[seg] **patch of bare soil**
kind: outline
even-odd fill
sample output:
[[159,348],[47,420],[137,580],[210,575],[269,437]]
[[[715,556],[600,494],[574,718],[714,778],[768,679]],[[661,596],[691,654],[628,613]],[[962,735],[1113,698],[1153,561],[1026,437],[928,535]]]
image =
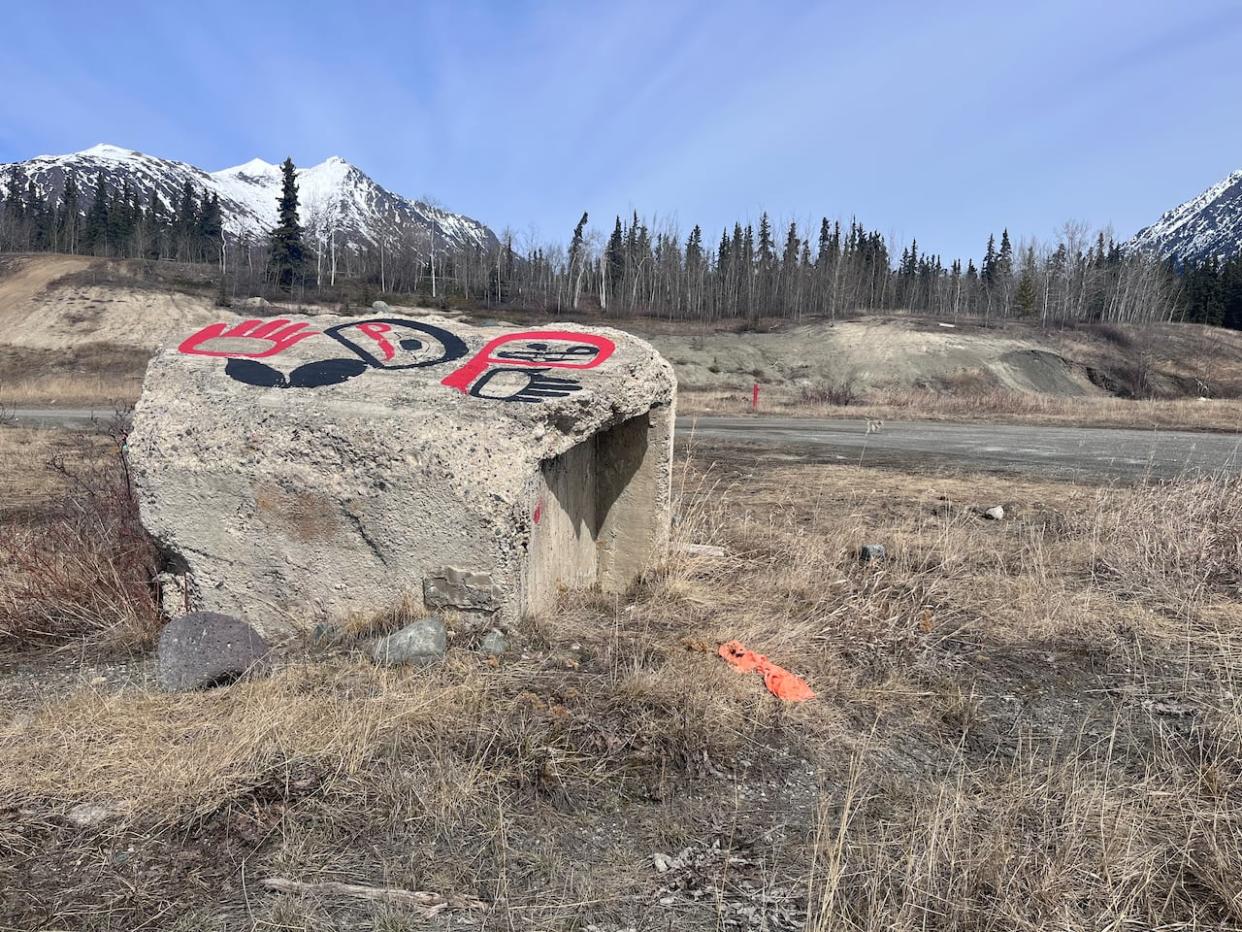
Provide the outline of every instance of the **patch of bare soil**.
[[[1242,641],[1242,483],[1205,481],[1111,489],[973,475],[922,476],[830,466],[765,467],[697,459],[679,464],[678,539],[725,548],[725,557],[678,554],[625,597],[569,592],[555,612],[525,621],[499,661],[475,653],[462,618],[443,664],[425,671],[373,667],[355,643],[290,645],[272,676],[201,693],[168,696],[150,688],[149,652],[104,631],[68,639],[46,630],[9,641],[0,687],[0,925],[14,928],[397,929],[434,928],[585,929],[1225,929],[1242,927],[1236,864],[1242,855]],[[818,697],[786,705],[717,657],[717,644],[735,638],[807,679]],[[884,543],[887,559],[861,563],[859,544]],[[986,520],[982,507],[1004,504],[1004,520]],[[52,507],[63,493],[52,483],[39,494]]]
[[911,392],[971,396],[1000,393],[1044,399],[1235,397],[1242,393],[1242,335],[1214,328],[1180,324],[1131,327],[1040,328],[1015,321],[996,328],[963,321],[953,323],[917,318],[876,316],[835,322],[820,321],[758,333],[653,333],[649,338],[677,369],[681,387],[697,393],[748,392],[753,384],[789,395],[848,385],[860,397],[874,398]]

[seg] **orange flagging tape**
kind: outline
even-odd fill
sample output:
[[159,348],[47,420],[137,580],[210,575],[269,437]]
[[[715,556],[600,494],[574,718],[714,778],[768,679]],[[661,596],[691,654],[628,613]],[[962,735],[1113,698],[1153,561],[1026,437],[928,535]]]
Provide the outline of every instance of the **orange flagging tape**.
[[765,656],[745,648],[741,643],[735,640],[720,644],[719,655],[740,672],[758,672],[763,676],[766,687],[772,694],[785,701],[794,702],[806,701],[815,697],[815,693],[804,680],[772,662]]

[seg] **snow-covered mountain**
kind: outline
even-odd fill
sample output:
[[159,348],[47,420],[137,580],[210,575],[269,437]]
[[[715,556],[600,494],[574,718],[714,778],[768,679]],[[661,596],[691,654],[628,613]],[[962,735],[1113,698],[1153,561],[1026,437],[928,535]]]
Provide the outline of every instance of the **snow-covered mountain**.
[[1128,243],[1129,247],[1151,251],[1163,257],[1173,256],[1182,261],[1198,261],[1214,256],[1225,258],[1242,253],[1242,169],[1233,173],[1194,198],[1163,214],[1159,220],[1138,232]]
[[[57,156],[40,156],[23,162],[0,163],[0,199],[16,175],[33,180],[41,197],[60,196],[67,176],[74,174],[84,210],[91,202],[101,172],[108,187],[120,189],[127,179],[145,206],[151,196],[157,196],[167,209],[176,204],[187,180],[200,198],[204,192],[219,195],[226,233],[235,238],[261,239],[276,223],[281,180],[280,167],[259,159],[211,173],[186,163],[160,158],[102,143],[79,153]],[[312,242],[327,243],[333,238],[337,249],[385,244],[389,250],[410,239],[422,246],[434,238],[436,250],[478,246],[486,248],[497,243],[494,233],[482,223],[423,202],[411,200],[384,189],[356,167],[336,156],[318,165],[297,170],[301,220]]]

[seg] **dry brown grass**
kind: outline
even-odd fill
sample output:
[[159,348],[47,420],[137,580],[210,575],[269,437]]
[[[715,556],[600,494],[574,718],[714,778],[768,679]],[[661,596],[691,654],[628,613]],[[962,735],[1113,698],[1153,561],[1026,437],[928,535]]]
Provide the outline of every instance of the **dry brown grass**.
[[0,643],[41,639],[57,641],[90,637],[114,644],[148,645],[160,627],[153,592],[156,553],[139,523],[136,502],[124,462],[120,426],[110,435],[84,433],[68,435],[8,428],[0,429],[0,461],[14,464],[11,490],[0,512]]
[[142,374],[125,375],[99,374],[76,375],[52,373],[21,378],[9,378],[0,383],[0,402],[13,407],[56,405],[62,406],[132,404],[141,394]]
[[[921,390],[892,390],[867,393],[844,405],[824,402],[832,399],[815,388],[809,391],[788,388],[762,387],[759,414],[835,418],[872,418],[890,420],[976,421],[1071,426],[1242,432],[1242,399],[1138,400],[1102,397],[1070,398],[997,389],[961,394],[950,394]],[[680,392],[678,414],[750,415],[750,392]]]
[[[727,548],[725,559],[678,555],[626,598],[570,593],[558,611],[516,631],[517,650],[496,665],[459,646],[433,671],[378,670],[347,647],[291,650],[274,676],[199,695],[158,695],[143,670],[101,683],[70,658],[62,686],[0,699],[0,892],[0,913],[15,927],[76,925],[92,907],[94,928],[129,928],[155,915],[187,917],[178,928],[419,928],[413,917],[351,901],[259,892],[261,877],[344,881],[478,896],[490,904],[483,928],[711,928],[977,930],[1242,929],[1242,698],[1238,543],[1242,532],[1242,483],[1237,478],[1107,489],[983,476],[919,476],[832,466],[750,468],[698,456],[681,463],[678,537]],[[735,637],[810,679],[818,699],[786,707],[714,656],[716,644]],[[70,830],[61,814],[81,801],[104,801],[123,814],[100,829]],[[693,866],[656,873],[651,853],[691,850]],[[855,552],[861,542],[885,543],[889,560],[863,565]],[[1011,517],[985,522],[975,509],[1000,502]],[[19,662],[45,672],[43,653]]]
[[85,342],[71,350],[54,350],[0,345],[0,404],[12,407],[53,405],[66,406],[89,404],[106,408],[134,403],[139,395],[149,352],[129,347]]
[[15,513],[39,511],[68,487],[67,476],[49,468],[48,464],[57,459],[76,467],[97,458],[103,451],[102,438],[92,434],[77,435],[63,431],[46,430],[0,425],[0,520],[11,520]]

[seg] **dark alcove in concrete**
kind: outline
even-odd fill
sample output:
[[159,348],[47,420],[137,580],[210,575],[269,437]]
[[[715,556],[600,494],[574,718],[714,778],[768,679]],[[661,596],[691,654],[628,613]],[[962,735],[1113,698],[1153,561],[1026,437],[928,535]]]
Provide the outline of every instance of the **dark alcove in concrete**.
[[550,607],[559,589],[598,586],[605,591],[624,591],[667,547],[670,528],[672,410],[670,405],[657,405],[641,416],[632,418],[601,432],[542,465],[541,480],[533,495],[531,534],[525,593],[525,610],[536,612]]

